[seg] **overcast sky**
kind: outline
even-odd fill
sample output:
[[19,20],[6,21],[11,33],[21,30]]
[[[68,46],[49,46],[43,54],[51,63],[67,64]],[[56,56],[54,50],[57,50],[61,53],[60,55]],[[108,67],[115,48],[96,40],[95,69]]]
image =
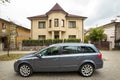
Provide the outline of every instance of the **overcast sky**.
[[84,24],[84,26],[86,29],[89,28],[105,24],[110,22],[111,20],[117,18],[115,17],[120,15],[120,0],[11,0],[11,3],[3,4],[5,5],[0,5],[0,17],[11,20],[17,23],[18,24],[22,25],[30,29],[30,20],[27,19],[27,17],[43,14],[44,14],[48,11],[57,3],[67,12],[69,13],[78,15],[88,17],[85,21]]

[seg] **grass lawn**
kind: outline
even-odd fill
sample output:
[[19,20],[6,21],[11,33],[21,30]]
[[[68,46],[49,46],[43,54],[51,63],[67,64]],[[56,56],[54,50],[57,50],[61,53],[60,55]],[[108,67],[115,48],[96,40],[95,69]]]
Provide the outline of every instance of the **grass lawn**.
[[9,54],[9,57],[6,53],[5,55],[0,55],[0,61],[7,61],[17,59],[23,56],[24,55],[26,54]]

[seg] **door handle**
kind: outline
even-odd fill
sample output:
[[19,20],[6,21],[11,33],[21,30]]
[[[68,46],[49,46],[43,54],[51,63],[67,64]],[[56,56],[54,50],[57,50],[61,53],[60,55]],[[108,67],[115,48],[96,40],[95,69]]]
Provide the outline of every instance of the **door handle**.
[[51,58],[54,60],[58,60],[58,58]]
[[80,58],[79,56],[77,56],[73,58],[77,59],[81,59]]

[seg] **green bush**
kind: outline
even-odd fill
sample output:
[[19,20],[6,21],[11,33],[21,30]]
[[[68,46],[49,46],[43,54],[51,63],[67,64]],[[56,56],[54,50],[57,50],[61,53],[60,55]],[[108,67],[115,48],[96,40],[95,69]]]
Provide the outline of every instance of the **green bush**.
[[62,43],[64,41],[61,39],[54,39],[52,40],[54,44],[57,43]]
[[52,44],[52,39],[46,39],[48,40],[43,40],[43,45],[47,45],[47,46]]
[[81,40],[79,39],[64,39],[64,43],[70,43],[68,42],[74,43],[72,42],[78,43],[76,42],[81,42]]
[[66,43],[73,42],[77,42],[75,43],[82,41],[79,39],[63,39],[65,40],[59,39],[47,39],[45,40],[23,40],[22,43],[23,46],[44,46],[42,45],[46,46],[57,43],[62,43],[62,42]]

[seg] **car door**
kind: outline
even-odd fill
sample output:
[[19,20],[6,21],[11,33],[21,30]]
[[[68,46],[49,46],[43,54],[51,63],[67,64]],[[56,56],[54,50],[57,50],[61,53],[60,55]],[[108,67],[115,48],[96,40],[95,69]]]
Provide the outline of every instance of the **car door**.
[[77,49],[79,47],[75,46],[63,46],[60,59],[61,69],[63,71],[76,71],[78,68],[79,67],[78,64],[80,61],[81,57],[80,56],[78,56],[82,54],[78,54]]
[[35,65],[37,69],[37,71],[59,71],[60,65],[59,52],[60,47],[58,46],[52,46],[54,47],[50,47],[44,50],[43,50],[39,53],[41,56],[41,58],[40,58],[35,61]]

